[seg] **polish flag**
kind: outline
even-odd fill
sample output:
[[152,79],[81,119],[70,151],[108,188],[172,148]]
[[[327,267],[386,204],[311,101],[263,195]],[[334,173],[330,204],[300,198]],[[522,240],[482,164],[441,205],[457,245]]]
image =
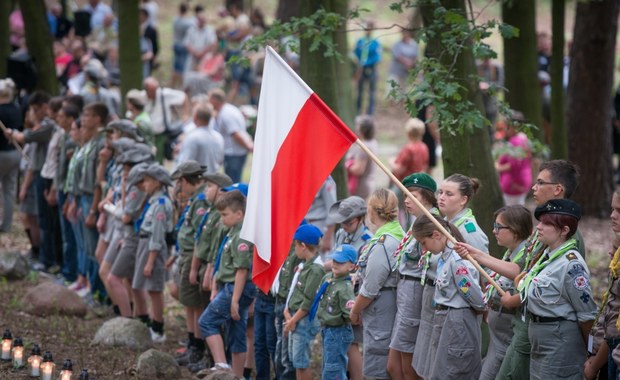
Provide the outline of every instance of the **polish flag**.
[[309,209],[314,198],[319,189],[338,162],[357,139],[355,135],[300,78],[271,47],[267,47],[258,109],[256,133],[246,212],[240,237],[255,244],[253,263],[253,281],[263,292],[268,292],[290,250],[294,233]]

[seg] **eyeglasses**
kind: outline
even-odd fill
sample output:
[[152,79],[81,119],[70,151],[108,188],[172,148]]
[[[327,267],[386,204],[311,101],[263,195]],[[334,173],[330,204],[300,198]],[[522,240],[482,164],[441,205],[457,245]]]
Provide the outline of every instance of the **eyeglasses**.
[[554,182],[550,182],[544,181],[540,179],[538,179],[535,181],[535,185],[537,186],[550,185],[557,185],[560,183]]
[[510,229],[510,227],[502,225],[498,223],[494,223],[493,225],[493,229],[495,232],[499,232],[502,229]]

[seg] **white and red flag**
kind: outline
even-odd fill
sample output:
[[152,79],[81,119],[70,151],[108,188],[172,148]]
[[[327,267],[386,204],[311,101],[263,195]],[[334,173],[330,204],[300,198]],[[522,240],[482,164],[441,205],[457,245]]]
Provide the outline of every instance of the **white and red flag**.
[[267,47],[258,109],[256,133],[246,213],[240,237],[255,244],[253,263],[253,282],[267,294],[281,266],[289,253],[294,233],[307,212],[316,194],[330,173],[357,137],[324,103],[284,61],[271,47]]

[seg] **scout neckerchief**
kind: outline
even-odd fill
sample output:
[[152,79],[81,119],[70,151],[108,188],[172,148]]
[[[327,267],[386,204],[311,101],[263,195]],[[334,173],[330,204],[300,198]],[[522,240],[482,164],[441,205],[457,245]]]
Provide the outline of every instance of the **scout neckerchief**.
[[529,237],[527,242],[526,244],[527,248],[526,253],[526,258],[524,266],[525,269],[528,269],[532,260],[534,251],[538,251],[541,248],[542,244],[538,239],[538,230],[535,230],[533,234]]
[[528,271],[526,275],[519,283],[517,289],[521,296],[522,303],[526,300],[529,287],[532,281],[546,266],[565,254],[567,252],[576,248],[576,240],[572,238],[565,242],[553,252],[548,252],[548,248],[545,252],[547,259],[541,257],[535,265]]
[[[394,257],[397,257],[396,263],[394,267],[394,271],[398,268],[403,255],[404,253],[403,248],[407,246],[413,237],[413,234],[412,230],[413,224],[412,224],[397,248],[394,254]],[[439,217],[440,215],[438,208],[433,207],[429,210],[432,215]],[[412,258],[406,257],[410,260]],[[421,260],[424,255],[422,255]],[[418,264],[420,267],[420,262]]]
[[[603,295],[603,299],[600,307],[596,317],[594,321],[594,325],[592,329],[597,326],[599,320],[599,316],[607,305],[610,293],[615,281],[618,279],[620,267],[620,246],[615,252],[609,266],[610,271],[610,275],[609,284],[608,288]],[[620,318],[618,318],[615,325],[617,330],[620,330]]]
[[176,253],[180,251],[178,239],[178,233],[184,222],[185,222],[186,216],[193,201],[193,197],[191,197],[182,211],[179,219],[175,227],[175,231],[177,235],[177,237],[175,240],[175,245]]
[[203,229],[204,229],[211,210],[211,207],[209,207],[206,212],[201,219],[199,226],[195,234],[195,242],[198,243],[202,234]]
[[218,271],[220,266],[221,258],[224,249],[226,244],[229,239],[230,231],[229,232],[224,238],[221,243],[219,247],[214,266],[214,270],[213,277]]
[[453,222],[450,222],[458,228],[462,225],[468,220],[466,219],[472,219],[476,220],[471,209],[467,207],[467,209],[462,210],[463,214],[457,219]]
[[[508,248],[502,257],[502,261],[517,263],[524,256],[527,246],[526,242],[520,242],[516,249],[520,248],[511,260],[510,256],[512,252]],[[494,293],[495,289],[490,282],[486,285],[485,292],[486,300],[490,300]],[[496,282],[503,276],[498,273],[494,272],[490,272],[490,277]]]
[[[382,226],[376,231],[375,235],[371,238],[366,246],[362,250],[360,256],[358,260],[358,264],[369,255],[372,249],[380,240],[384,235],[389,235],[393,237],[399,241],[403,238],[404,232],[401,226],[397,220],[388,222]],[[359,267],[358,270],[359,273]]]
[[145,205],[141,214],[134,224],[134,229],[136,234],[139,234],[140,229],[143,222],[146,214],[150,207],[150,199],[147,199]]
[[[324,294],[329,286],[335,280],[332,273],[323,283],[317,292],[313,300],[313,302],[309,311],[309,320],[311,323],[314,319],[318,310],[319,304]],[[350,281],[351,277],[348,276],[343,279],[343,281]]]

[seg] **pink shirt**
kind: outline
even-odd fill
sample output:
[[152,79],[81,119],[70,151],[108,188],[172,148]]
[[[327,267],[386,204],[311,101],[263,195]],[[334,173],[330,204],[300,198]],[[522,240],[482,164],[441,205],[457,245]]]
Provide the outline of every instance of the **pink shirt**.
[[532,183],[531,160],[531,152],[530,143],[526,135],[521,132],[509,139],[508,143],[511,149],[511,153],[502,155],[499,159],[499,164],[503,165],[507,163],[511,166],[509,169],[500,173],[500,186],[503,193],[509,195],[520,195],[526,193],[530,190]]

